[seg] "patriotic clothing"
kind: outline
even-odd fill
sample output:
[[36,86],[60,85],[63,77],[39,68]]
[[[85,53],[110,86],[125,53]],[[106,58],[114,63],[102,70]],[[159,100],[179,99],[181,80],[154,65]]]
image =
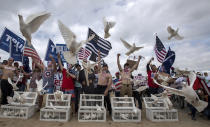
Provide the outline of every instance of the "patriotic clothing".
[[63,70],[62,72],[63,76],[62,89],[65,90],[71,90],[69,89],[74,90],[74,82],[71,76],[67,77],[67,72],[66,71],[68,70],[64,69]]
[[47,86],[44,88],[53,87],[54,89],[54,73],[53,69],[49,68],[51,69],[47,68],[45,68],[43,74],[42,73],[43,77],[42,75],[43,79],[43,86],[45,86],[47,82],[48,83]]
[[117,79],[113,80],[114,88],[115,86],[115,91],[120,91],[122,84],[122,83],[121,79],[119,79],[115,78]]
[[150,69],[149,66],[149,64],[147,64],[147,68],[148,82],[148,86],[154,88],[158,88],[159,86],[153,82],[152,75],[154,75]]

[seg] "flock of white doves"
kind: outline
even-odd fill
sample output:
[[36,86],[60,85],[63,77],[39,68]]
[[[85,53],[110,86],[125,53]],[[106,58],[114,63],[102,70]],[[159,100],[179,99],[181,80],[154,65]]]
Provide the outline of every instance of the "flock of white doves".
[[[63,53],[66,60],[69,64],[75,64],[76,62],[76,56],[82,46],[86,43],[94,38],[94,35],[90,37],[86,40],[79,42],[76,41],[76,35],[67,27],[60,21],[58,21],[58,23],[59,29],[67,46],[69,49],[69,51]],[[50,13],[46,12],[43,12],[39,13],[33,14],[27,17],[25,21],[24,22],[23,17],[22,15],[18,15],[19,18],[20,30],[22,34],[28,42],[30,46],[32,38],[31,35],[31,34],[36,32],[42,23],[48,19],[51,15]],[[105,17],[103,18],[104,30],[104,38],[107,38],[111,36],[109,32],[110,29],[114,27],[116,23],[111,21],[107,21]],[[144,47],[137,47],[134,42],[133,45],[129,44],[128,42],[121,38],[120,39],[123,44],[128,50],[126,53],[127,57],[128,56],[134,52]],[[172,29],[171,26],[168,26],[167,30],[170,35],[168,38],[169,40],[174,37],[174,38],[179,40],[184,39],[178,33],[178,29],[179,31],[178,27],[177,30]]]

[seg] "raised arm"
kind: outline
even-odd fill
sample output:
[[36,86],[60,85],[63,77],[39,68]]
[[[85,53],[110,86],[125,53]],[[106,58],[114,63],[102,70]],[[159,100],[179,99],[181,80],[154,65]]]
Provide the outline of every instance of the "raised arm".
[[61,62],[60,53],[57,54],[58,59],[58,63],[61,70],[62,72],[63,70],[63,66]]
[[100,50],[98,53],[98,70],[101,71],[101,61],[100,63],[101,59]]
[[54,58],[53,59],[52,55],[49,56],[52,62],[53,68],[53,72],[56,72],[57,71],[56,62]]
[[150,69],[150,65],[152,60],[153,62],[154,58],[153,56],[148,62],[146,66],[147,71],[151,70]]
[[38,64],[34,58],[32,58],[32,60],[35,65],[36,66],[42,71],[43,71],[45,67],[43,66],[45,65],[42,65]]
[[141,56],[139,56],[138,59],[137,63],[132,67],[130,71],[132,72],[136,69],[137,69],[138,66],[140,62]]
[[122,68],[120,64],[120,59],[119,61],[120,54],[117,54],[117,62],[118,68],[121,73],[122,69]]

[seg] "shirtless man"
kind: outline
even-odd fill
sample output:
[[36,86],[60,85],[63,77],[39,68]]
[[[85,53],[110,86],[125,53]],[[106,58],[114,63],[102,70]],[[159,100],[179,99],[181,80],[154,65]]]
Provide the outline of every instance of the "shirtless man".
[[119,61],[120,54],[117,54],[117,62],[121,77],[122,85],[120,91],[120,96],[123,97],[124,97],[125,93],[126,95],[127,93],[128,97],[132,97],[132,90],[131,79],[130,81],[131,77],[131,73],[137,68],[141,58],[141,57],[140,55],[137,62],[130,70],[129,64],[127,63],[124,64],[124,68],[123,70],[120,64],[120,59]]
[[98,54],[99,59],[98,59],[99,64],[98,65],[98,82],[97,86],[95,90],[95,94],[104,94],[104,99],[105,103],[103,104],[107,105],[108,110],[111,116],[111,107],[110,98],[108,92],[111,86],[112,82],[112,77],[108,70],[108,66],[107,64],[103,64],[102,69],[101,67],[101,63],[99,61],[101,61],[100,52]]
[[14,97],[13,96],[14,94],[12,85],[10,83],[9,85],[8,78],[11,78],[12,80],[13,76],[14,73],[16,69],[13,65],[12,67],[12,65],[14,61],[14,59],[10,57],[8,60],[8,64],[6,65],[0,65],[0,69],[2,69],[3,73],[1,82],[1,86],[2,98],[1,103],[2,105],[7,104],[8,104],[7,97],[8,96]]

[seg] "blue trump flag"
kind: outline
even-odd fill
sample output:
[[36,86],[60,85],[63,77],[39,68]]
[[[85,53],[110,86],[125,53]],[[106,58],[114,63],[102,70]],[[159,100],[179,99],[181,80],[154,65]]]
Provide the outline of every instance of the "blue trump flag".
[[57,52],[56,47],[53,42],[53,41],[49,39],[49,40],[46,53],[45,58],[46,61],[51,61],[50,56],[51,55],[57,63],[58,61],[57,56]]
[[161,69],[162,67],[163,72],[165,72],[169,74],[170,74],[170,69],[172,66],[175,60],[175,52],[170,49],[170,46],[169,49],[166,55],[165,60],[164,59]]
[[56,48],[58,53],[60,53],[61,59],[61,61],[65,63],[66,61],[63,55],[64,50],[65,51],[69,51],[66,44],[56,44]]
[[10,31],[10,30],[5,27],[5,29],[1,37],[0,42],[0,49],[5,50],[3,51],[9,52],[11,57],[13,57],[15,61],[22,61],[23,53],[24,45],[25,41],[14,33]]

